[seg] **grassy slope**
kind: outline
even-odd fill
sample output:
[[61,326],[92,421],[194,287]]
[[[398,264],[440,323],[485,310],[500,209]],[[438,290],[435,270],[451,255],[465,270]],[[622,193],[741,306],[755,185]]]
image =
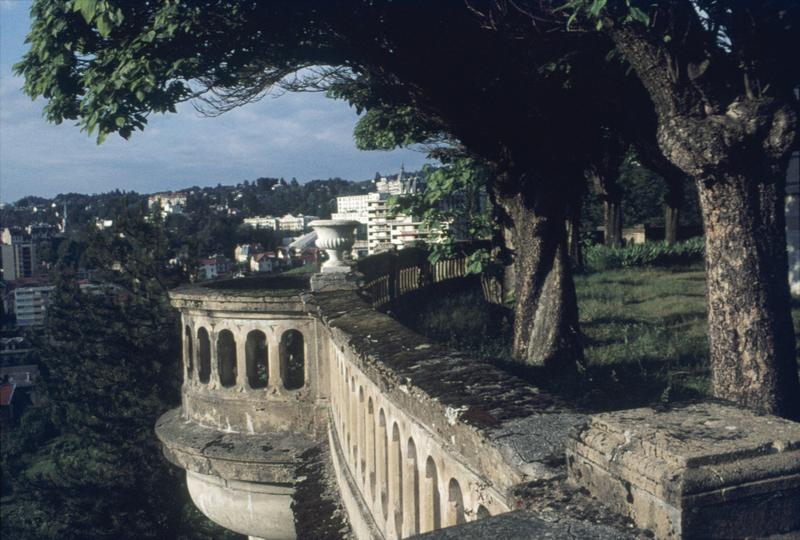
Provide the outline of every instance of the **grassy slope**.
[[[403,321],[422,333],[461,349],[470,350],[483,359],[501,366],[553,391],[563,394],[578,405],[595,410],[604,410],[701,397],[709,393],[709,383],[704,272],[698,267],[688,269],[651,268],[618,270],[575,276],[587,365],[586,377],[578,387],[567,388],[561,383],[549,380],[536,370],[521,368],[511,362],[507,345],[510,339],[508,318],[498,308],[486,305],[474,291],[436,297],[436,304],[418,305],[414,315],[403,317]],[[793,312],[796,323],[796,333],[800,332],[800,308],[796,307]]]

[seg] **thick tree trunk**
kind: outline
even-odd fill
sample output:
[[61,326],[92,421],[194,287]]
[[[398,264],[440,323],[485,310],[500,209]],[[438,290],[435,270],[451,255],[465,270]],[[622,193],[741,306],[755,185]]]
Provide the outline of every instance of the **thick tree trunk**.
[[578,320],[577,301],[567,249],[564,205],[556,200],[540,200],[537,209],[526,203],[522,194],[498,198],[514,224],[513,230],[515,290],[513,353],[519,360],[530,365],[543,366],[558,373],[573,372],[583,360]]
[[653,102],[658,119],[658,143],[665,157],[697,182],[705,224],[710,356],[713,394],[765,413],[800,419],[800,396],[793,325],[791,317],[783,207],[785,168],[798,126],[795,110],[788,100],[755,94],[750,87],[741,95],[730,92],[742,84],[741,72],[729,69],[731,65],[718,57],[715,46],[704,51],[708,41],[693,5],[684,1],[659,14],[659,24],[680,23],[685,31],[680,45],[667,44],[656,38],[657,33],[636,25],[609,26],[613,40],[637,73]]
[[732,175],[711,183],[699,183],[700,201],[706,228],[706,257],[710,353],[713,394],[757,410],[795,418],[800,408],[800,387],[798,383],[794,331],[790,311],[784,214],[783,209],[783,182],[778,179],[771,183],[758,182],[741,176]]

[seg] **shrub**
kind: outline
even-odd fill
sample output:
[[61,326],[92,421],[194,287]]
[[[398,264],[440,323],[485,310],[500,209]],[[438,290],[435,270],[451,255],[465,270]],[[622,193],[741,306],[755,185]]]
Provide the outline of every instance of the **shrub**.
[[588,246],[585,252],[585,261],[586,269],[590,271],[603,271],[613,269],[652,266],[684,266],[694,264],[703,260],[704,252],[704,241],[701,236],[670,245],[665,242],[652,242],[615,248],[599,245]]

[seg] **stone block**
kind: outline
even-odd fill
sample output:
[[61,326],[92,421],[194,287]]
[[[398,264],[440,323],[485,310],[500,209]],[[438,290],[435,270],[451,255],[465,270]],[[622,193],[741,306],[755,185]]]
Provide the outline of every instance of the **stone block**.
[[326,292],[348,290],[358,290],[363,283],[363,275],[356,272],[344,271],[339,271],[338,269],[312,275],[310,282],[311,288],[313,292]]
[[570,479],[615,510],[632,518],[639,527],[653,531],[657,538],[732,538],[761,537],[800,530],[800,424],[772,416],[763,416],[726,404],[708,402],[660,410],[646,408],[593,415],[585,425],[573,432],[567,444],[567,459]]

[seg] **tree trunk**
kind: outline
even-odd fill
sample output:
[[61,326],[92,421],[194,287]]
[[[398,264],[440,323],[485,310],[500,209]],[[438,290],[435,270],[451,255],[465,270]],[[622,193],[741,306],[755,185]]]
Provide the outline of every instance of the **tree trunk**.
[[616,196],[607,196],[604,201],[604,228],[605,226],[604,239],[605,245],[612,247],[621,247],[623,243],[622,228],[621,203],[620,198]]
[[788,99],[755,94],[751,89],[738,96],[730,91],[739,87],[741,71],[726,72],[726,62],[716,57],[717,48],[703,49],[708,42],[694,6],[684,1],[659,14],[659,25],[674,19],[685,29],[681,44],[666,44],[640,25],[609,25],[613,41],[637,73],[652,100],[658,119],[658,143],[665,157],[697,182],[705,225],[710,357],[713,394],[762,412],[800,419],[800,394],[788,280],[784,208],[785,170],[798,126],[795,109]]
[[604,207],[604,245],[611,247],[620,247],[623,242],[622,236],[621,191],[617,185],[615,175],[618,171],[620,159],[612,160],[607,160],[603,163],[594,165],[585,171],[586,179],[593,184],[595,191],[602,202]]
[[671,245],[675,243],[678,239],[679,215],[680,210],[679,206],[672,206],[668,203],[665,203],[665,240],[667,244]]
[[665,178],[667,190],[665,196],[665,241],[670,245],[674,244],[678,239],[679,215],[684,196],[684,175],[675,175],[670,178]]
[[800,410],[800,387],[798,383],[794,331],[791,316],[787,272],[788,267],[783,206],[784,186],[780,179],[767,183],[759,183],[742,176],[732,175],[712,183],[699,183],[700,201],[706,228],[706,259],[710,353],[713,394],[763,412],[797,418]]
[[568,251],[570,259],[575,268],[583,268],[583,252],[580,240],[581,218],[581,204],[577,203],[570,206],[570,217],[568,221]]
[[515,290],[513,353],[518,360],[529,365],[542,366],[559,373],[574,372],[583,359],[580,336],[576,295],[567,248],[565,224],[565,205],[551,198],[540,197],[536,208],[526,202],[522,194],[497,198],[515,225],[513,230]]

